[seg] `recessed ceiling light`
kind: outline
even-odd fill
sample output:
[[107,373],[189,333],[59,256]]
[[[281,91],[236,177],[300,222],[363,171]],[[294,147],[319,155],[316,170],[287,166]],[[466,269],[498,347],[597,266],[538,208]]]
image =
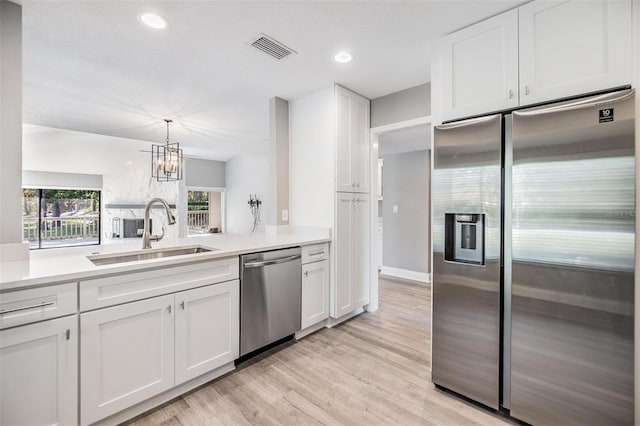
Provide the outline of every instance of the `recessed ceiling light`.
[[167,24],[166,20],[160,16],[154,13],[148,12],[143,12],[138,15],[138,20],[145,25],[151,28],[160,30],[166,28]]
[[342,51],[338,53],[334,56],[334,60],[339,63],[346,63],[350,62],[353,58],[353,56],[351,53]]

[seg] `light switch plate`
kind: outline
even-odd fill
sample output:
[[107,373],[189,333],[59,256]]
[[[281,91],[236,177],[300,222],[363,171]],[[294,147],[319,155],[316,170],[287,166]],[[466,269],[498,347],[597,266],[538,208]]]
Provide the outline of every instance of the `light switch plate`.
[[399,210],[398,205],[393,205],[393,213],[398,213]]
[[288,210],[282,210],[282,221],[288,221]]

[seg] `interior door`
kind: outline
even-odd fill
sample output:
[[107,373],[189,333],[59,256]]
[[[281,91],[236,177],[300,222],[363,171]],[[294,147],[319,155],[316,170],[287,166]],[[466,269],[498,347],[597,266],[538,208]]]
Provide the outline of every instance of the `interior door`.
[[532,424],[592,425],[634,424],[634,276],[635,216],[634,98],[631,90],[529,110],[513,112],[512,294],[511,359],[511,415]]

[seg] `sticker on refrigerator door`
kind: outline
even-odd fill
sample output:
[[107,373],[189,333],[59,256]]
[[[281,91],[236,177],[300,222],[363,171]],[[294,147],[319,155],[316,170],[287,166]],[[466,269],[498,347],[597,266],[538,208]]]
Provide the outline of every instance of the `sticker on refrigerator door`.
[[614,121],[614,109],[612,108],[607,108],[605,109],[600,109],[599,112],[599,123],[603,123],[610,122]]

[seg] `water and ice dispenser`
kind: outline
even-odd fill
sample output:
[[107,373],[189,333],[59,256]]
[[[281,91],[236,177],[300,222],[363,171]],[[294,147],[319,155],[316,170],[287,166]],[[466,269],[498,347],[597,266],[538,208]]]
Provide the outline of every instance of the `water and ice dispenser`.
[[481,265],[485,265],[484,240],[485,214],[449,213],[445,213],[445,260],[454,262],[467,263]]

